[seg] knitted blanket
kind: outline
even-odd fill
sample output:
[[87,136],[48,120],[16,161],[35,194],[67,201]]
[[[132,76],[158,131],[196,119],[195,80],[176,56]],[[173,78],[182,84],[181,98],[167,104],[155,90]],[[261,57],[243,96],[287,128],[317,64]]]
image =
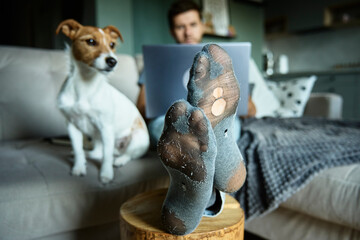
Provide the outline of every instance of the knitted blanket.
[[232,195],[239,200],[244,211],[247,221],[273,210],[308,183],[313,177],[323,170],[337,166],[358,163],[360,163],[360,122],[351,122],[330,120],[315,118],[294,118],[288,119],[264,118],[262,119],[248,119],[243,122],[241,137],[238,144],[246,163],[247,173],[247,179],[243,187],[237,192]]

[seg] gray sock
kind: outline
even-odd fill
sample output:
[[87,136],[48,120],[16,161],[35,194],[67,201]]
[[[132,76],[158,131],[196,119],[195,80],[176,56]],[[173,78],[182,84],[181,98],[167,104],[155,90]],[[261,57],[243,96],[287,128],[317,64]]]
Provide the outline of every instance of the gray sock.
[[213,190],[213,181],[215,168],[216,146],[215,137],[209,121],[203,112],[200,108],[194,107],[184,100],[181,100],[174,103],[169,109],[165,117],[165,124],[163,132],[158,143],[158,153],[170,176],[170,185],[162,209],[162,222],[166,231],[172,234],[179,235],[184,235],[192,232],[198,226],[209,201]]
[[243,185],[246,175],[246,171],[242,156],[233,137],[234,125],[234,120],[240,95],[239,86],[238,82],[234,74],[231,59],[224,49],[214,44],[209,44],[204,46],[201,52],[196,55],[190,74],[190,79],[188,85],[188,100],[191,105],[202,108],[211,124],[215,134],[217,145],[217,153],[215,169],[214,186],[218,190],[226,192],[233,192],[239,189]]

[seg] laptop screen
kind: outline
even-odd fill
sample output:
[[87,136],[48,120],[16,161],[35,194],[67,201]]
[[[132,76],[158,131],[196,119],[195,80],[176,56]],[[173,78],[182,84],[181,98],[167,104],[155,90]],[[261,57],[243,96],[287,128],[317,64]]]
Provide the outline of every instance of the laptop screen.
[[[166,45],[143,45],[144,63],[144,71],[143,76],[145,79],[146,105],[146,118],[152,118],[157,117],[165,114],[168,109],[176,100],[183,99],[187,99],[187,85],[190,75],[189,73],[194,60],[195,55],[199,52],[205,44],[188,45],[182,44],[170,44]],[[251,47],[251,43],[215,43],[220,46],[228,53],[232,60],[235,75],[240,84],[240,99],[237,111],[238,116],[247,115],[248,89],[249,64]]]

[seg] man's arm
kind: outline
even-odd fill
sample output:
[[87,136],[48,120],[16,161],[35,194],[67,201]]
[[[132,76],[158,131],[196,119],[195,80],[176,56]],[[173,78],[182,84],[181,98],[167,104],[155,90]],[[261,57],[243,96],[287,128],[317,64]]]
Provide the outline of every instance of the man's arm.
[[145,85],[143,84],[141,85],[140,86],[140,90],[136,105],[136,106],[138,109],[143,118],[146,119],[145,112],[145,106],[146,102],[145,95]]

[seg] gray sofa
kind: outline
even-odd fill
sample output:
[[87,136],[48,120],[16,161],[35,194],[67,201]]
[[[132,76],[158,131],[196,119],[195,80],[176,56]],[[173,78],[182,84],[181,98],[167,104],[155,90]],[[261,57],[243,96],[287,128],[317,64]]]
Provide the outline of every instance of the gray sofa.
[[[99,164],[90,160],[87,165],[88,171],[86,177],[75,177],[70,175],[72,163],[71,148],[67,143],[53,142],[54,138],[67,135],[64,118],[55,107],[56,96],[65,77],[68,67],[65,52],[55,50],[46,50],[1,46],[0,51],[0,209],[0,239],[8,240],[33,239],[119,239],[119,209],[122,203],[138,193],[152,189],[166,187],[169,181],[167,173],[153,151],[142,158],[133,161],[115,171],[115,181],[108,185],[101,184],[98,178]],[[331,169],[319,174],[312,182],[273,212],[245,224],[247,230],[268,239],[360,239],[360,214],[358,205],[360,197],[360,165],[354,165]],[[119,64],[115,73],[110,76],[111,83],[135,102],[139,90],[137,85],[138,73],[134,58],[128,55],[119,55]],[[338,96],[327,95],[328,103],[334,100],[339,104]],[[311,107],[320,102],[316,102],[308,106],[306,112],[310,113],[317,112]],[[331,104],[323,114],[329,116],[331,112]],[[326,98],[314,95],[310,101],[317,97]]]
[[[83,177],[76,177],[69,175],[72,164],[71,147],[67,144],[63,145],[60,140],[53,144],[52,138],[67,135],[64,118],[56,108],[56,96],[65,78],[68,67],[68,62],[64,51],[32,49],[1,46],[0,51],[0,235],[1,240],[42,239],[119,239],[119,211],[121,204],[131,197],[141,192],[156,188],[166,187],[168,183],[167,173],[154,153],[150,153],[142,158],[132,161],[115,171],[115,179],[110,185],[102,185],[98,178],[100,167],[98,163],[89,161],[87,165],[87,175]],[[119,55],[119,65],[115,73],[111,75],[111,83],[127,95],[132,101],[136,101],[138,90],[137,82],[138,74],[134,58],[127,55]]]

